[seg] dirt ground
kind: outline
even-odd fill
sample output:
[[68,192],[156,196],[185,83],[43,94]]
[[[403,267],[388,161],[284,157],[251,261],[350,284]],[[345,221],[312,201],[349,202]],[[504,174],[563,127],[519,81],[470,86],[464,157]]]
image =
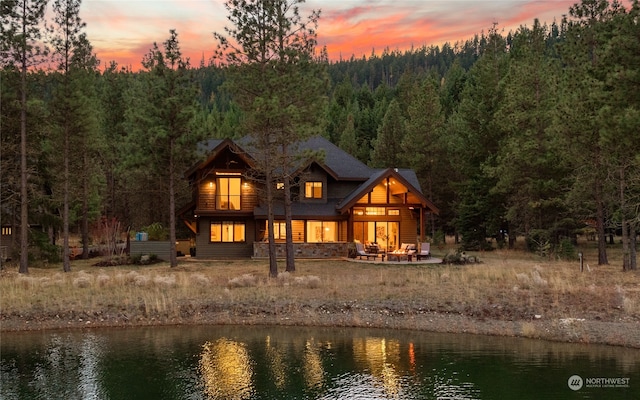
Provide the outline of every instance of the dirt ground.
[[604,344],[640,348],[640,323],[635,320],[606,321],[577,318],[516,320],[468,316],[463,314],[415,309],[390,301],[383,304],[369,304],[357,302],[341,303],[326,302],[321,304],[271,304],[264,306],[253,304],[236,304],[232,306],[221,304],[205,304],[195,307],[191,305],[181,307],[180,316],[142,315],[107,309],[90,314],[70,311],[56,314],[19,315],[2,313],[0,321],[0,330],[5,331],[48,330],[57,329],[87,329],[103,327],[111,327],[210,324],[223,324],[348,327],[389,328],[436,332],[467,333],[486,335],[529,337],[554,341]]
[[299,262],[295,274],[283,274],[276,280],[266,278],[267,262],[190,262],[173,269],[165,265],[141,267],[116,267],[102,268],[74,263],[73,272],[65,274],[51,269],[34,270],[26,277],[6,269],[0,275],[0,331],[10,331],[175,325],[224,324],[388,328],[424,331],[524,337],[555,341],[604,344],[640,348],[640,273],[622,273],[614,266],[592,269],[591,273],[577,273],[574,264],[517,258],[511,253],[496,253],[481,256],[486,260],[475,266],[415,265],[382,265],[353,263],[343,260]]

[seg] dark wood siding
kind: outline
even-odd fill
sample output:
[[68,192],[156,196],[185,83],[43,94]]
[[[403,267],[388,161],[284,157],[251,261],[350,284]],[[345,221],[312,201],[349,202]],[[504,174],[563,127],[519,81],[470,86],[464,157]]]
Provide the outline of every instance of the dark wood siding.
[[[203,217],[198,220],[199,226],[199,232],[196,236],[196,258],[206,259],[243,258],[251,257],[253,254],[253,244],[255,236],[255,222],[252,220],[245,220],[245,237],[246,241],[242,243],[214,243],[210,242],[211,219]],[[217,221],[222,221],[222,219],[214,219]]]

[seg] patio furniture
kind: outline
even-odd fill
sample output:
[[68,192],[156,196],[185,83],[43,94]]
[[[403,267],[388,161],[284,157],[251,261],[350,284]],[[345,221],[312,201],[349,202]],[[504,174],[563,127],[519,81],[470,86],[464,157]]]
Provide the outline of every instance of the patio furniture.
[[394,260],[399,262],[405,259],[409,262],[412,261],[412,257],[416,252],[416,245],[408,243],[403,243],[400,248],[389,253],[387,253],[388,260],[390,261]]
[[420,251],[416,255],[417,260],[419,261],[422,259],[427,259],[431,258],[430,247],[430,243],[424,242],[420,244]]
[[376,259],[378,255],[377,253],[370,253],[366,252],[363,244],[359,242],[356,242],[356,256],[360,259],[364,258],[365,256],[368,261],[370,258]]

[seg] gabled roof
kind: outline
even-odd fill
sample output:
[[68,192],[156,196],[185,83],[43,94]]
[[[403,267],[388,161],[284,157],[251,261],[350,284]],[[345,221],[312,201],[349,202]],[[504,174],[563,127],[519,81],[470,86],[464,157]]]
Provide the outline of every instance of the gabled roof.
[[313,150],[324,150],[324,160],[314,160],[338,180],[363,180],[369,178],[374,170],[351,155],[321,136],[313,136],[299,145],[302,150],[308,149]]
[[[314,150],[312,151],[323,150],[324,154],[323,159],[304,160],[297,168],[304,168],[314,162],[324,169],[337,180],[351,180],[362,181],[368,179],[374,171],[369,167],[328,140],[320,136],[314,136],[298,143],[295,151]],[[224,148],[233,146],[233,150],[245,159],[248,164],[252,164],[251,160],[258,150],[252,145],[249,137],[246,136],[237,140],[225,139],[211,139],[201,144],[201,151],[208,155],[205,160],[196,164],[185,173],[185,176],[189,176],[198,169],[204,167],[212,161],[220,152]]]
[[360,198],[372,190],[376,186],[382,182],[387,178],[392,177],[396,179],[407,188],[408,192],[416,196],[422,207],[428,208],[433,212],[438,214],[439,210],[435,205],[422,194],[416,174],[413,170],[405,169],[400,169],[386,168],[388,169],[378,170],[365,182],[352,192],[350,195],[343,199],[337,207],[339,212],[344,212],[355,205]]
[[185,172],[184,176],[188,178],[190,176],[199,169],[204,167],[212,161],[224,150],[229,148],[251,166],[253,162],[245,150],[232,140],[227,138],[228,139],[209,139],[208,141],[201,143],[198,150],[206,155],[206,159],[195,164]]

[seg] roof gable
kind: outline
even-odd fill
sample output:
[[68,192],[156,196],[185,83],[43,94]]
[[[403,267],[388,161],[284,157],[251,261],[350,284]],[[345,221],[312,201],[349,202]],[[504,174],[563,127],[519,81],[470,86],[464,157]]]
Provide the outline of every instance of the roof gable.
[[[201,144],[201,149],[207,157],[202,161],[198,162],[185,172],[185,177],[190,177],[197,171],[205,168],[215,160],[226,153],[231,152],[238,158],[243,161],[248,165],[253,165],[253,161],[248,153],[241,148],[240,146],[230,139],[211,139]],[[231,168],[231,166],[227,164],[227,169]]]
[[406,189],[406,191],[416,198],[416,199],[423,207],[428,208],[433,212],[439,214],[439,209],[422,194],[417,178],[414,171],[405,169],[403,170],[389,168],[382,170],[378,170],[365,182],[356,189],[338,205],[338,211],[344,212],[355,205],[358,201],[362,197],[373,190],[376,186],[384,182],[388,178],[394,179]]

